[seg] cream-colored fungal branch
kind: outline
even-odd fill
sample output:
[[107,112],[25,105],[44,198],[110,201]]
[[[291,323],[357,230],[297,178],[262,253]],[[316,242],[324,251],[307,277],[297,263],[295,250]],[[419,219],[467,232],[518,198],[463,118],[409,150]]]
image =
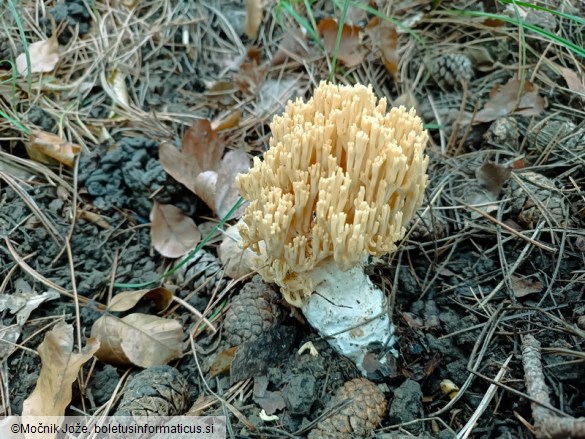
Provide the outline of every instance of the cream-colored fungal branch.
[[244,244],[262,256],[258,269],[266,280],[276,282],[289,302],[297,306],[313,291],[315,279],[311,273],[320,265],[333,260],[340,270],[345,271],[355,266],[368,255],[381,256],[396,249],[395,243],[404,236],[405,226],[421,203],[427,180],[426,172],[428,160],[424,152],[428,136],[414,110],[407,111],[403,106],[386,112],[386,98],[377,99],[371,88],[362,85],[340,86],[322,82],[308,102],[289,102],[283,115],[274,117],[271,127],[270,147],[261,160],[256,157],[251,171],[237,177],[237,184],[243,197],[250,202],[243,217],[243,225],[240,230]]

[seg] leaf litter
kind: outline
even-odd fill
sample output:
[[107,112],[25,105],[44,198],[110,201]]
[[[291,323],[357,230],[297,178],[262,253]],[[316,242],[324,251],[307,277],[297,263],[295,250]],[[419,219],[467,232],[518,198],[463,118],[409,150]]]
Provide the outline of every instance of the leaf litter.
[[[159,154],[161,165],[170,176],[181,183],[204,201],[212,211],[222,218],[226,215],[240,197],[235,184],[235,177],[238,173],[245,172],[249,169],[249,160],[246,154],[240,151],[230,151],[222,158],[225,148],[225,144],[212,127],[209,120],[197,120],[183,137],[181,152],[168,142],[161,143]],[[233,217],[240,216],[244,208],[240,208]]]
[[505,85],[495,85],[490,92],[489,99],[481,110],[474,116],[474,123],[490,122],[509,115],[536,116],[542,113],[546,106],[546,100],[538,92],[538,86],[529,80],[523,80],[513,77]]

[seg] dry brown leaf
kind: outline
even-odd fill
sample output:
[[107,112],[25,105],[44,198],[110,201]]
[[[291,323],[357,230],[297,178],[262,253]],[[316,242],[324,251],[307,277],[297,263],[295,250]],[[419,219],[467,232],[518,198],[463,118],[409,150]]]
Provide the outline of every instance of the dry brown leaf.
[[476,169],[476,177],[483,187],[485,187],[495,197],[499,196],[505,182],[507,181],[511,174],[512,168],[510,167],[499,165],[495,163],[485,162],[482,166]]
[[292,56],[296,56],[302,58],[307,56],[308,54],[305,43],[306,39],[305,34],[298,29],[293,29],[286,34],[280,43],[277,50],[274,54],[271,60],[271,64],[272,66],[283,64],[286,60]]
[[560,67],[561,72],[566,82],[569,89],[575,92],[580,93],[585,95],[585,87],[581,78],[573,70],[564,67]]
[[[198,193],[196,180],[198,176],[205,171],[216,171],[219,166],[225,147],[212,128],[209,120],[199,120],[194,122],[192,126],[185,134],[183,138],[181,152],[173,145],[167,142],[162,142],[159,149],[159,159],[162,166],[169,175],[181,183],[205,201],[212,200],[214,197],[205,197],[205,193]],[[208,204],[213,210],[213,203]],[[208,190],[205,186],[203,190]]]
[[177,258],[182,256],[195,247],[201,238],[201,234],[193,220],[185,215],[180,209],[174,206],[161,204],[155,201],[150,214],[151,226],[151,240],[155,248],[161,255],[171,258]]
[[[224,156],[217,174],[217,180],[215,192],[215,211],[220,218],[224,218],[229,212],[239,199],[240,195],[235,183],[235,178],[238,174],[248,172],[249,168],[249,157],[242,151],[230,151]],[[246,206],[242,205],[230,218],[241,217]]]
[[253,39],[257,37],[259,27],[262,21],[262,0],[245,0],[246,13],[245,28],[245,32],[248,38]]
[[518,97],[522,83],[518,78],[512,78],[504,85],[497,85],[490,91],[490,98],[483,108],[475,116],[474,123],[491,122],[499,118],[512,114],[527,116],[534,116],[540,114],[544,109],[546,102],[544,98],[538,94],[538,87],[530,81],[525,80],[523,89],[520,95],[520,99],[518,102]]
[[168,142],[161,142],[159,149],[159,160],[163,168],[171,177],[185,186],[186,188],[195,193],[194,183],[198,174],[200,173],[199,166],[195,157],[186,154],[178,149],[172,144]]
[[[78,353],[73,353],[73,326],[60,321],[53,329],[46,334],[43,341],[37,349],[41,360],[41,368],[35,388],[29,397],[24,401],[22,415],[25,426],[27,417],[40,416],[52,416],[63,417],[66,409],[72,398],[72,384],[77,378],[80,368],[91,359],[100,346],[99,341],[88,337],[86,346]],[[35,437],[29,435],[25,434],[25,437]],[[38,419],[34,422],[38,425]],[[51,422],[55,422],[54,418]]]
[[92,337],[98,339],[102,345],[95,355],[102,361],[109,364],[124,365],[132,364],[144,368],[166,364],[170,361],[181,356],[181,343],[183,332],[181,323],[175,320],[145,314],[133,313],[120,319],[109,315],[104,315],[95,322],[91,331]]
[[[511,173],[511,168],[487,162],[480,167],[476,169],[476,181],[467,186],[465,199],[469,204],[477,209],[486,213],[497,211],[499,207],[498,201],[499,195],[504,183],[509,177]],[[479,212],[470,212],[471,218],[476,219],[482,216]]]
[[224,152],[225,146],[224,142],[219,138],[216,132],[212,129],[210,120],[205,119],[194,121],[192,125],[185,134],[182,140],[182,151],[184,155],[194,158],[193,163],[195,165],[197,173],[199,173],[210,170],[216,170],[218,167]]
[[[53,36],[46,40],[39,41],[31,44],[28,47],[29,54],[31,65],[31,73],[48,72],[52,71],[55,67],[59,60],[59,46],[56,33]],[[16,57],[16,67],[18,72],[23,76],[28,76],[28,68],[26,54],[23,52]]]
[[394,25],[386,20],[382,20],[378,17],[374,17],[368,25],[366,31],[368,32],[373,43],[378,48],[382,60],[388,72],[392,75],[395,80],[398,80],[398,64],[399,60],[397,47],[398,43],[398,34]]
[[163,311],[172,303],[173,293],[164,287],[157,287],[159,288],[131,291],[127,291],[119,293],[111,299],[108,307],[108,311],[113,312],[120,312],[127,311],[133,308],[141,299],[146,298],[152,300],[159,310]]
[[542,283],[539,281],[535,281],[531,279],[519,277],[515,275],[511,275],[511,286],[515,297],[520,298],[531,294],[538,293],[542,291]]
[[29,137],[29,141],[26,145],[27,152],[31,158],[42,163],[51,164],[55,160],[69,167],[73,167],[75,158],[80,152],[81,148],[79,145],[68,142],[59,136],[54,134],[42,131],[33,131]]
[[234,82],[240,91],[247,93],[256,94],[261,88],[266,78],[268,71],[267,67],[262,65],[261,54],[262,56],[260,49],[256,47],[250,47],[247,52],[246,58],[242,62],[239,67],[239,73]]
[[233,279],[237,279],[253,272],[252,266],[254,262],[258,257],[251,249],[243,249],[241,245],[241,237],[238,230],[241,220],[237,223],[227,228],[224,233],[224,237],[218,249],[218,256],[224,268],[225,275]]
[[[341,39],[337,56],[340,62],[349,67],[355,66],[361,63],[364,58],[364,53],[360,51],[360,46],[361,42],[360,35],[360,27],[346,24],[344,24],[342,30]],[[335,49],[338,28],[337,20],[330,18],[323,18],[318,25],[318,30],[323,42],[324,47],[332,55]]]
[[[162,167],[176,180],[184,185],[203,200],[209,207],[221,217],[231,209],[235,201],[227,208],[228,202],[239,199],[239,193],[235,187],[234,180],[237,173],[244,172],[249,169],[249,159],[245,158],[245,164],[241,153],[229,153],[221,160],[225,146],[212,128],[208,120],[195,122],[183,139],[183,146],[182,151],[178,151],[172,144],[165,142],[161,143],[159,150],[159,156]],[[239,215],[244,210],[240,208]]]

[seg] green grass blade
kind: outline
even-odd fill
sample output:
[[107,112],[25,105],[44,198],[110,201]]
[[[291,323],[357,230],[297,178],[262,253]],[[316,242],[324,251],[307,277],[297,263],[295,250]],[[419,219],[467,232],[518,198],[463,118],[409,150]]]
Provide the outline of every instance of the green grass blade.
[[347,15],[349,8],[350,2],[349,0],[345,0],[344,3],[340,19],[338,21],[338,27],[334,49],[333,56],[330,73],[330,82],[335,82],[335,74],[338,57],[339,47],[340,47],[343,28],[347,19]]
[[482,12],[474,11],[451,10],[449,11],[445,11],[448,15],[463,16],[473,16],[493,19],[498,20],[515,25],[521,25],[526,29],[528,29],[570,50],[581,57],[585,57],[585,48],[579,46],[563,38],[541,28],[537,26],[526,23],[519,24],[517,20],[503,15]]

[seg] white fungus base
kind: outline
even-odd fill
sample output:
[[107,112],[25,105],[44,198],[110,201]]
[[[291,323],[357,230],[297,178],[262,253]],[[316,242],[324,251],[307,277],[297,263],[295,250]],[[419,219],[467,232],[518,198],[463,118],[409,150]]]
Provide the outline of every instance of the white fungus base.
[[395,328],[388,317],[387,300],[384,292],[373,285],[368,276],[364,274],[361,264],[347,271],[341,271],[332,260],[316,268],[312,273],[314,292],[303,304],[302,311],[311,326],[317,330],[321,336],[326,337],[330,345],[338,352],[353,360],[360,370],[365,373],[362,363],[371,343],[391,347],[395,341],[393,333]]

